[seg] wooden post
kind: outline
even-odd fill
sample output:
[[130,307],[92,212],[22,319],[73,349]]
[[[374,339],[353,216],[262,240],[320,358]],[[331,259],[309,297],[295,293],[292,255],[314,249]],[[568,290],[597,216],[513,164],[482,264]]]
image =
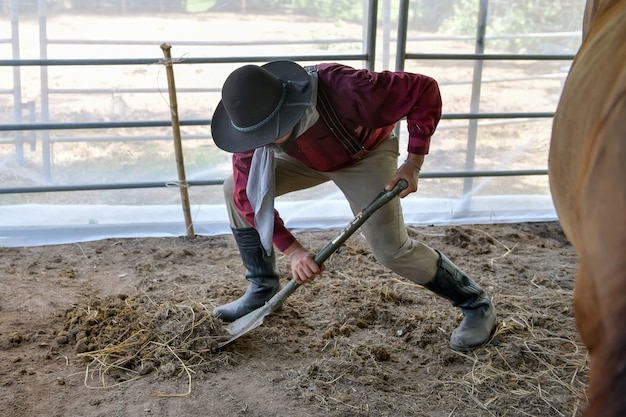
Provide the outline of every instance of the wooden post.
[[178,183],[180,191],[187,232],[187,236],[191,238],[195,237],[190,210],[190,205],[188,193],[188,184],[186,180],[180,130],[175,82],[171,54],[171,44],[165,43],[160,45],[165,58],[164,63],[166,68],[172,124],[176,159],[179,183]]

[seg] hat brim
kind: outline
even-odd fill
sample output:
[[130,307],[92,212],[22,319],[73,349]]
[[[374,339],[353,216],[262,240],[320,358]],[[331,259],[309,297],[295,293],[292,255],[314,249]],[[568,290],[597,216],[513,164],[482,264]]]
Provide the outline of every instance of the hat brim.
[[221,101],[218,103],[211,122],[211,131],[214,142],[220,149],[233,153],[244,152],[270,144],[285,135],[294,128],[305,112],[310,102],[312,88],[308,73],[299,65],[291,61],[274,61],[261,66],[284,82],[289,81],[286,86],[285,99],[278,113],[264,125],[260,128],[251,132],[241,132],[234,127]]

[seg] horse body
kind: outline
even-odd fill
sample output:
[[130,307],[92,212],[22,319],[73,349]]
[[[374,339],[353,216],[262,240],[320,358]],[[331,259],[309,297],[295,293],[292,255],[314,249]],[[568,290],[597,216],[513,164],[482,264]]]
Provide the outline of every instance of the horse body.
[[576,250],[579,260],[579,267],[576,279],[574,301],[576,320],[582,338],[590,353],[589,404],[584,417],[626,417],[626,411],[626,0],[589,0],[586,7],[583,32],[583,42],[573,62],[554,118],[549,160],[550,187],[561,225]]

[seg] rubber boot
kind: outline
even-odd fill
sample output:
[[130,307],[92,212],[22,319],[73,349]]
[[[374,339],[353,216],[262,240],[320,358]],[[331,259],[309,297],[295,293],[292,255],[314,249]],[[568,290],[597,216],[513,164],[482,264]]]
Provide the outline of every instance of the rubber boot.
[[232,302],[216,308],[213,313],[225,322],[232,322],[252,311],[262,306],[274,296],[280,289],[279,275],[277,270],[274,251],[268,256],[262,247],[258,232],[253,228],[232,228],[233,235],[238,246],[242,261],[246,269],[245,277],[250,283],[243,296]]
[[449,300],[455,306],[460,308],[464,315],[462,322],[453,332],[450,339],[450,348],[460,351],[469,350],[481,346],[487,342],[495,325],[496,317],[495,311],[490,300],[481,287],[468,277],[444,255],[437,251],[439,258],[437,265],[437,271],[433,280],[423,285],[428,289],[436,294]]

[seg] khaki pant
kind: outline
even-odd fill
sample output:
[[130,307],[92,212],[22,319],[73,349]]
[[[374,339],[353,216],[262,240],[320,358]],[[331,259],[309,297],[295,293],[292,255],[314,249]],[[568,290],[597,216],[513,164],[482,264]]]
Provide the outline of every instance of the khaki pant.
[[[390,137],[366,157],[353,166],[333,172],[319,172],[309,168],[283,152],[276,153],[276,192],[277,196],[315,186],[328,181],[333,181],[346,197],[355,215],[375,198],[397,171],[398,141],[397,137]],[[404,222],[400,200],[396,197],[376,212],[360,227],[375,257],[380,263],[394,272],[414,282],[421,284],[427,283],[434,278],[437,268],[438,253],[423,243],[409,238]],[[234,185],[232,175],[224,184],[225,199],[232,227],[237,228],[251,227],[249,223],[235,208],[232,199]]]

